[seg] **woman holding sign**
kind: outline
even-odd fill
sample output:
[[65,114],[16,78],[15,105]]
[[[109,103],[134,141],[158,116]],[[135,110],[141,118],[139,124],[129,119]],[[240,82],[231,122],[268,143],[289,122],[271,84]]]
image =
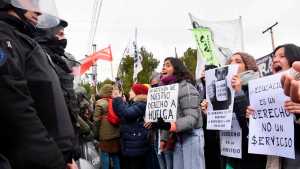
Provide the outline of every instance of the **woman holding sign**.
[[[238,74],[233,77],[231,81],[232,88],[235,90],[235,95],[233,108],[233,112],[234,112],[240,128],[242,140],[242,156],[241,154],[242,159],[235,158],[229,157],[224,156],[222,161],[223,165],[222,168],[229,169],[265,169],[265,161],[266,161],[264,156],[258,155],[248,154],[248,138],[247,140],[248,132],[248,123],[246,119],[245,114],[246,109],[249,104],[249,101],[247,97],[248,89],[247,85],[249,80],[259,78],[259,74],[255,59],[250,55],[246,53],[241,52],[237,52],[231,56],[228,60],[226,64],[228,65],[233,64],[238,64]],[[207,101],[202,101],[201,106],[202,110],[207,111]],[[252,162],[255,161],[255,163]]]
[[[272,73],[274,74],[289,70],[288,72],[288,73],[292,72],[288,69],[290,69],[295,61],[300,61],[300,47],[293,44],[285,44],[277,47],[273,52],[272,69]],[[295,160],[293,159],[289,159],[285,158],[282,162],[282,165],[278,157],[270,156],[268,156],[267,169],[282,169],[280,168],[287,169],[299,169],[300,167],[300,142],[299,144],[300,136],[300,126],[298,122],[300,120],[296,120],[294,125],[295,129],[295,136],[294,134],[295,140]],[[297,110],[296,110],[299,105],[300,108],[300,105],[289,100],[287,100],[284,105],[286,110],[290,112],[297,112]],[[252,107],[248,106],[247,111],[247,116],[249,117],[254,114],[254,110]],[[285,81],[284,85],[288,84]],[[285,87],[287,86],[282,86]],[[268,157],[273,157],[271,158]]]
[[[226,157],[226,165],[231,166],[235,169],[264,169],[266,164],[266,157],[262,155],[248,154],[248,137],[247,139],[249,129],[248,128],[248,124],[247,120],[245,116],[246,109],[249,104],[249,98],[247,98],[248,94],[248,83],[250,80],[259,78],[259,74],[258,67],[254,58],[250,55],[242,52],[238,52],[231,56],[228,60],[226,64],[236,64],[239,66],[238,71],[238,83],[236,83],[236,96],[234,102],[234,111],[236,115],[237,119],[242,131],[242,159]],[[252,162],[255,161],[255,163]]]
[[157,123],[153,125],[157,128],[167,130],[170,132],[176,133],[176,139],[177,139],[174,151],[173,168],[176,169],[205,169],[204,150],[204,139],[202,125],[202,117],[198,107],[200,100],[199,94],[196,88],[193,86],[194,80],[192,76],[182,62],[177,58],[168,57],[164,61],[162,72],[162,76],[161,81],[162,85],[168,85],[176,83],[179,83],[178,102],[177,114],[177,118],[176,122],[168,123],[170,122],[164,122],[161,118]]

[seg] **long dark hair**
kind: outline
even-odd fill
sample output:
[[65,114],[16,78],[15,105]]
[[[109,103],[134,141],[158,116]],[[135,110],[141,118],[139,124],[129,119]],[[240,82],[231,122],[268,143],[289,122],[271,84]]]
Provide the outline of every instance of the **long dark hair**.
[[290,67],[292,66],[293,62],[298,61],[300,61],[300,47],[294,44],[284,44],[282,45],[281,45],[277,47],[276,48],[273,52],[272,54],[274,58],[274,56],[276,51],[280,49],[280,48],[284,48],[284,54],[288,61]]
[[163,62],[170,61],[173,67],[174,67],[174,71],[173,75],[176,77],[177,81],[177,82],[181,82],[182,80],[186,80],[191,83],[194,84],[195,84],[195,81],[193,76],[186,67],[180,59],[172,57],[168,57],[164,60],[165,61]]

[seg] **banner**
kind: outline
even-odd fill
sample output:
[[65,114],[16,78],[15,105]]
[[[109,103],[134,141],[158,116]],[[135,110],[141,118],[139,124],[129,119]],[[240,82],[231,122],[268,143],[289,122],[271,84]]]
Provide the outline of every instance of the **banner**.
[[99,59],[108,61],[112,62],[112,55],[111,48],[109,45],[108,47],[101,50],[92,54],[87,57],[81,62],[80,69],[78,68],[73,68],[73,74],[77,75],[75,74],[79,72],[80,72],[80,75],[84,74],[85,72],[89,70],[91,66],[92,66],[97,62],[95,61],[99,60]]
[[198,48],[198,49],[201,53],[202,58],[203,57],[207,64],[218,65],[219,65],[219,63],[216,57],[215,58],[216,55],[214,51],[214,44],[212,38],[212,34],[211,30],[208,29],[210,28],[196,28],[192,30],[194,36],[197,42]]
[[158,87],[150,88],[148,92],[147,100],[147,104],[145,116],[145,122],[156,122],[159,117],[163,118],[166,122],[172,122],[176,121],[177,110],[178,104],[178,95],[179,85],[177,84],[171,84],[173,85],[169,85]]
[[220,131],[220,141],[221,151],[221,155],[234,158],[242,158],[242,131],[236,117],[236,115],[237,114],[233,113],[232,126],[231,130],[225,131]]
[[284,101],[288,100],[284,93],[281,84],[280,80],[282,73],[270,76],[269,76],[255,80],[249,81],[249,89],[250,105],[255,109],[255,113],[250,117],[249,130],[249,136],[248,151],[249,153],[271,155],[295,159],[294,138],[294,116],[288,112],[284,108]]
[[237,74],[238,69],[238,65],[231,65],[227,66],[214,69],[209,70],[205,72],[206,84],[206,97],[208,102],[207,123],[207,129],[218,130],[230,130],[231,128],[232,117],[234,98],[235,92],[232,87],[231,82],[233,76]]
[[258,59],[256,59],[256,62],[258,66],[260,73],[261,77],[268,76],[268,75],[272,75],[272,53],[269,54]]
[[[217,63],[223,65],[230,56],[234,53],[239,51],[243,51],[243,36],[242,21],[241,16],[239,19],[223,21],[212,21],[202,20],[197,18],[193,16],[189,12],[189,16],[192,24],[193,29],[205,29],[210,32],[211,35],[208,38],[204,36],[205,39],[211,39],[212,44],[208,45],[211,47],[212,52]],[[197,63],[202,57],[205,62],[201,61],[204,63],[207,62],[208,64],[212,63],[216,64],[216,62],[208,62],[203,54],[204,50],[203,46],[200,46],[198,42],[201,41],[201,36],[195,36],[196,40],[198,49],[201,51],[197,57]],[[196,79],[198,79],[200,75],[196,72]],[[199,65],[201,64],[197,64],[197,70],[200,70]]]

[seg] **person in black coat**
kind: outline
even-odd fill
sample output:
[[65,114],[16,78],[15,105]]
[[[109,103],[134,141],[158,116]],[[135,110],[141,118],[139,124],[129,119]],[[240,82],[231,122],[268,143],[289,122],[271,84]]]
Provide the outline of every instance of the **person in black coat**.
[[[213,130],[208,130],[206,129],[207,123],[207,118],[205,113],[202,113],[203,119],[203,127],[204,131],[205,147],[204,145],[205,161],[206,169],[221,169],[221,161],[220,146],[215,146],[219,144],[219,131]],[[216,68],[218,67],[214,65],[205,65],[205,67],[203,71],[199,80],[197,80],[197,90],[198,90],[201,97],[201,103],[205,98],[206,100],[206,90],[205,92],[206,84],[204,72],[205,71]]]
[[[40,46],[32,38],[37,25],[47,23],[46,20],[52,18],[54,22],[56,19],[49,16],[41,23],[39,19],[45,14],[40,11],[35,11],[40,8],[30,9],[33,2],[29,0],[25,2],[20,0],[18,3],[7,3],[1,0],[0,5],[0,91],[1,94],[0,99],[0,126],[1,138],[0,151],[9,161],[13,169],[26,169],[30,168],[37,169],[62,169],[66,168],[71,159],[63,159],[73,147],[72,141],[74,133],[66,104],[65,103],[59,80],[49,58]],[[27,6],[22,6],[24,2]]]
[[64,52],[67,45],[67,40],[64,34],[64,29],[69,25],[65,20],[60,20],[59,24],[55,27],[50,28],[46,29],[37,29],[36,34],[35,32],[34,38],[40,45],[44,50],[50,57],[54,66],[56,72],[59,78],[67,107],[75,133],[75,137],[73,141],[74,145],[74,150],[69,152],[68,159],[73,158],[76,160],[80,157],[79,136],[80,127],[78,116],[79,118],[80,110],[79,102],[76,96],[74,88],[74,76],[72,73],[72,68],[80,64],[80,63],[75,60],[71,54]]
[[255,59],[250,55],[242,52],[239,52],[234,54],[228,59],[227,64],[239,64],[238,72],[237,85],[238,90],[236,90],[234,101],[233,111],[236,115],[239,125],[242,131],[242,159],[233,158],[229,157],[224,157],[224,161],[223,167],[230,166],[234,169],[264,169],[266,165],[266,156],[264,155],[252,154],[248,153],[248,135],[249,131],[248,124],[248,120],[246,117],[246,110],[249,105],[248,88],[248,83],[250,80],[259,78],[259,72],[256,63]]

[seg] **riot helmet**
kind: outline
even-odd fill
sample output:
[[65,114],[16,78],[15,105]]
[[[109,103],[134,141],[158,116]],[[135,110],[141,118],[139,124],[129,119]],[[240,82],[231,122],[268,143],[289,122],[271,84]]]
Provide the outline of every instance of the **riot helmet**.
[[57,16],[57,11],[56,7],[55,2],[54,0],[0,0],[0,8],[6,8],[8,5],[12,7],[26,11],[31,11],[39,13],[38,17],[37,18],[37,23],[35,26],[39,28],[50,28],[55,26],[59,24],[59,19]]

